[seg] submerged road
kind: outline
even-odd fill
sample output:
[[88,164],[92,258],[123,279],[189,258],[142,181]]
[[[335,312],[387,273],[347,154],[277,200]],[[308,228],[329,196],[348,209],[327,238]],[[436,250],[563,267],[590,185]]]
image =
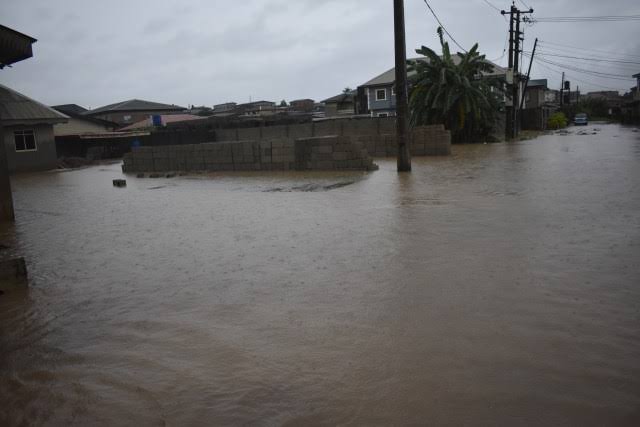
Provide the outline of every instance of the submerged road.
[[30,292],[0,295],[0,425],[581,425],[640,426],[640,132],[616,125],[593,125],[583,128],[513,144],[455,146],[450,158],[414,158],[412,174],[397,175],[394,159],[377,160],[381,170],[371,173],[328,173],[218,174],[168,179],[128,179],[128,188],[112,188],[111,180],[122,176],[119,163],[72,171],[16,176],[13,181],[17,222],[14,228],[0,231],[9,247],[0,254],[20,253],[28,260],[31,279]]

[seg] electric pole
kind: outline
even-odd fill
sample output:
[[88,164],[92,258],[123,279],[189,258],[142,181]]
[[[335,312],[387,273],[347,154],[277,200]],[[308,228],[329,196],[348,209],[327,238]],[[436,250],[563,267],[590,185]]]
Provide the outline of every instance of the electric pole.
[[528,87],[533,60],[534,59],[538,41],[536,37],[534,44],[532,53],[529,66],[528,69],[524,87],[523,90],[522,97],[520,103],[519,110],[522,110],[523,108],[524,103],[526,94]]
[[519,94],[520,79],[519,74],[520,61],[519,56],[521,52],[520,46],[520,42],[524,40],[520,29],[521,15],[534,13],[534,10],[530,8],[528,11],[520,11],[513,2],[508,13],[502,9],[501,14],[510,16],[509,35],[509,57],[508,62],[509,66],[507,84],[511,84],[511,106],[507,106],[506,111],[506,135],[507,139],[512,139],[516,137],[518,133],[518,107],[520,103]]
[[407,69],[405,31],[404,0],[394,0],[394,23],[395,45],[395,75],[396,109],[397,113],[396,120],[397,142],[398,147],[397,162],[397,168],[398,172],[411,172],[411,161],[409,145],[410,143],[408,119],[408,98]]
[[560,94],[560,107],[563,107],[564,101],[564,80],[565,74],[566,73],[562,72],[562,76]]

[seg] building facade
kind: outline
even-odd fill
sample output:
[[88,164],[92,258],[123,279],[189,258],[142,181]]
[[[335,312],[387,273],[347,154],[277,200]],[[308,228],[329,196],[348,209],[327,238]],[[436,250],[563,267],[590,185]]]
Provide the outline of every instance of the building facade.
[[53,127],[57,124],[68,122],[67,116],[7,87],[0,85],[0,117],[2,117],[2,126],[4,146],[9,172],[17,172],[34,171],[51,169],[57,167],[57,157]]

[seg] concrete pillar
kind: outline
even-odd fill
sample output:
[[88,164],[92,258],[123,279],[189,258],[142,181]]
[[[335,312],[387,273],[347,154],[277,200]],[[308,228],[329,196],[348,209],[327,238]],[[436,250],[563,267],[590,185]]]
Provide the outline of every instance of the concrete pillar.
[[0,222],[4,222],[8,221],[13,222],[15,219],[12,196],[8,164],[7,159],[5,142],[4,137],[4,132],[2,126],[2,120],[0,116]]

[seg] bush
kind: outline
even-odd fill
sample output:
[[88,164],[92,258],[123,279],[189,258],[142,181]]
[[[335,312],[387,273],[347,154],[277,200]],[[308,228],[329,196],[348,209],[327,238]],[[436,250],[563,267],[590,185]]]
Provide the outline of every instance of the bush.
[[557,113],[552,114],[548,120],[548,128],[551,129],[558,129],[563,128],[567,126],[568,122],[567,118],[564,113],[560,112],[555,112]]

